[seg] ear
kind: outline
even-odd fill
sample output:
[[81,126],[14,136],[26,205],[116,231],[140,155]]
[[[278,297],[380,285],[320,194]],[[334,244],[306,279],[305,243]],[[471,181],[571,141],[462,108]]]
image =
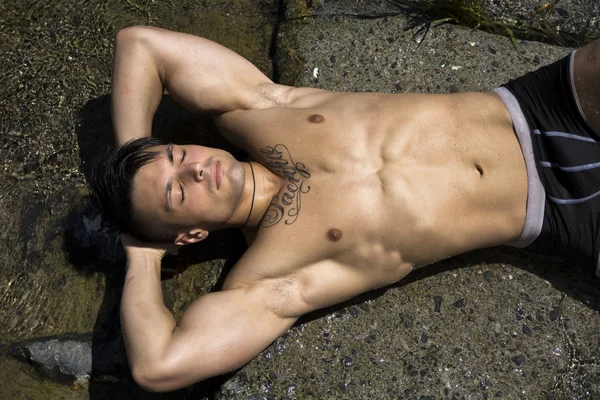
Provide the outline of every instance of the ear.
[[174,243],[181,246],[195,243],[199,242],[203,240],[208,236],[209,232],[205,230],[201,229],[195,229],[185,232],[179,233],[175,239]]

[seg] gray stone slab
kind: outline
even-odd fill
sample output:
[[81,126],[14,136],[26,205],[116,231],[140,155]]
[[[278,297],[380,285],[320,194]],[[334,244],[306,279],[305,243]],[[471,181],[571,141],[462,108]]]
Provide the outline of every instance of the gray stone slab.
[[[425,268],[389,289],[364,295],[343,305],[310,316],[287,333],[223,385],[217,397],[222,399],[277,398],[319,399],[430,398],[568,398],[600,396],[600,385],[597,378],[600,352],[600,288],[592,270],[582,270],[564,261],[540,257],[505,248],[499,248],[470,254]],[[423,92],[440,93],[489,89],[568,54],[570,49],[519,40],[519,52],[507,38],[455,26],[444,26],[431,30],[423,41],[402,29],[409,21],[404,17],[358,18],[350,16],[330,16],[325,24],[323,18],[299,18],[286,22],[279,30],[277,56],[279,75],[285,83],[343,91]]]
[[41,372],[56,381],[63,381],[69,384],[80,384],[84,385],[88,383],[92,372],[92,350],[91,343],[86,341],[49,339],[51,340],[36,341],[29,344],[25,347],[29,361],[35,364]]
[[309,86],[348,91],[419,92],[446,93],[460,91],[476,91],[489,90],[509,80],[557,59],[569,53],[570,49],[540,44],[536,42],[519,41],[519,52],[515,49],[510,39],[467,28],[447,25],[431,29],[426,36],[419,35],[415,37],[412,32],[402,29],[410,22],[406,16],[368,19],[333,17],[325,24],[319,19],[307,19],[288,22],[280,28],[278,40],[277,62],[282,83],[300,86]]

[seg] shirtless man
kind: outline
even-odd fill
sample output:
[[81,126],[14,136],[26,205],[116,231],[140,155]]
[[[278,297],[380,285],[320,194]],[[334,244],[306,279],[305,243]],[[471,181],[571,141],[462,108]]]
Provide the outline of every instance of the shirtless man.
[[[596,262],[598,218],[593,216],[596,186],[568,184],[576,172],[593,173],[592,152],[598,153],[593,130],[600,131],[599,97],[600,85],[599,41],[533,75],[528,75],[495,92],[442,95],[416,94],[337,93],[316,89],[286,87],[272,82],[249,62],[228,49],[203,38],[146,27],[125,28],[118,34],[113,86],[113,116],[117,141],[120,146],[99,169],[93,183],[97,203],[122,229],[148,241],[171,241],[171,245],[143,243],[127,235],[122,236],[128,260],[121,309],[122,327],[134,379],[147,390],[169,391],[241,367],[293,325],[299,316],[397,281],[414,269],[477,248],[501,245],[556,247],[565,254],[576,252]],[[201,241],[214,229],[243,226],[254,238],[249,248],[229,274],[221,291],[200,296],[187,310],[178,324],[164,305],[160,285],[161,258],[172,247]],[[211,114],[224,137],[251,155],[252,163],[240,162],[222,150],[198,146],[160,145],[150,139],[130,140],[150,136],[152,118],[165,89],[187,109]],[[567,165],[570,151],[561,158],[560,149],[573,143],[585,147],[579,166]],[[545,101],[541,106],[527,97],[533,93]],[[532,92],[530,81],[547,78]]]

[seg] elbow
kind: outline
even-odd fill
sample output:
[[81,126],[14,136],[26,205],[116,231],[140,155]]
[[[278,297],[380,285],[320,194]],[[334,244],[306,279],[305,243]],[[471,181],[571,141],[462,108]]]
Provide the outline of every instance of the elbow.
[[171,373],[162,366],[154,364],[142,367],[132,367],[132,376],[137,385],[149,392],[167,392],[179,389],[185,386]]
[[132,367],[131,371],[132,373],[132,377],[135,383],[143,389],[150,392],[159,392],[163,391],[161,387],[156,383],[160,381],[160,377],[158,377],[153,368],[141,367]]
[[158,28],[147,26],[133,26],[120,29],[116,36],[115,41],[117,51],[120,49],[131,49],[132,46],[137,46],[141,44],[147,46],[151,46],[153,42],[154,42],[160,38],[160,33],[162,30]]
[[158,28],[143,26],[132,26],[120,30],[117,34],[115,40],[115,67],[123,62],[128,68],[132,68],[131,65],[155,65],[160,49],[157,43],[161,43],[161,37]]
[[142,26],[131,26],[133,27],[122,28],[117,34],[115,39],[117,47],[122,46],[129,44],[138,42],[148,36],[148,32],[153,28]]

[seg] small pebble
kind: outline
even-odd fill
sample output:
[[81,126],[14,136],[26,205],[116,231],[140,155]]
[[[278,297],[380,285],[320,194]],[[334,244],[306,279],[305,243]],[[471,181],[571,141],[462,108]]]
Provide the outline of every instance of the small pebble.
[[495,322],[492,327],[492,329],[496,334],[500,334],[501,330],[501,326],[499,322]]
[[452,304],[456,308],[463,308],[465,305],[465,300],[464,298],[459,300]]
[[532,302],[532,301],[529,295],[525,292],[521,292],[520,295],[521,298],[528,302]]
[[524,356],[520,355],[510,358],[518,367],[521,367],[525,362],[526,361]]
[[493,272],[488,270],[483,273],[484,280],[489,281],[491,281],[492,280],[494,276]]
[[293,395],[295,394],[297,389],[297,385],[295,384],[291,384],[287,386],[286,390],[288,395]]
[[413,320],[412,316],[405,314],[401,314],[401,320],[403,321],[404,327],[408,329],[413,327]]
[[439,313],[441,311],[442,297],[440,296],[434,296],[434,312],[438,312]]
[[550,321],[555,321],[558,317],[560,313],[560,309],[557,307],[555,307],[550,311],[549,316]]

